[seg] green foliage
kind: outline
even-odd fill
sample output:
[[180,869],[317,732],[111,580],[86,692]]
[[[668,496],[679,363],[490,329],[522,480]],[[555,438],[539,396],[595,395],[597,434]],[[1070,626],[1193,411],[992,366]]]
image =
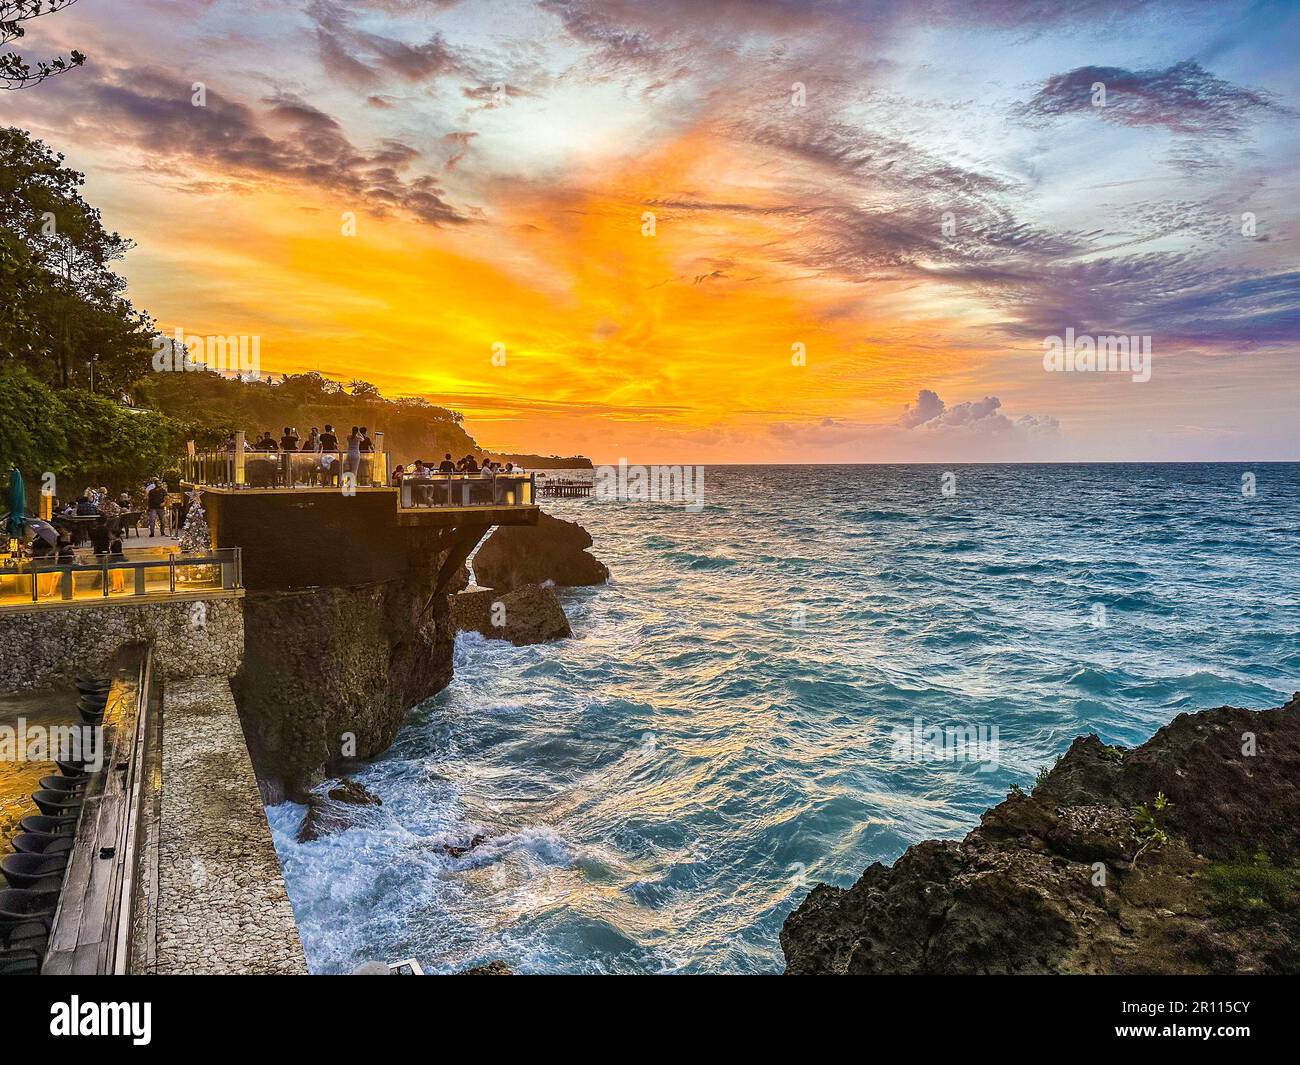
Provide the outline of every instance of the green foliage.
[[136,488],[143,479],[173,466],[184,445],[184,426],[160,413],[133,411],[108,398],[74,389],[53,389],[20,368],[10,368],[0,373],[0,466],[16,465],[23,472],[33,503],[46,471],[56,475],[55,493],[63,500],[72,498],[88,484],[105,484],[115,489]]
[[1255,925],[1266,922],[1279,914],[1294,912],[1300,905],[1300,869],[1274,863],[1268,854],[1261,851],[1250,857],[1212,865],[1206,874],[1213,898],[1212,909],[1216,915],[1233,925]]
[[1125,748],[1115,745],[1103,745],[1102,752],[1104,758],[1117,764],[1122,764],[1125,753]]
[[1133,860],[1135,866],[1140,855],[1151,847],[1159,848],[1168,843],[1169,838],[1165,825],[1168,813],[1173,805],[1162,792],[1158,792],[1149,809],[1145,804],[1135,806],[1132,811],[1133,834],[1139,845]]
[[152,322],[124,297],[126,282],[111,267],[133,246],[129,240],[104,228],[99,212],[80,196],[85,176],[63,165],[63,157],[18,128],[0,128],[0,308],[0,356],[24,365],[41,380],[63,387],[89,384],[93,359],[96,390],[119,394],[150,367]]

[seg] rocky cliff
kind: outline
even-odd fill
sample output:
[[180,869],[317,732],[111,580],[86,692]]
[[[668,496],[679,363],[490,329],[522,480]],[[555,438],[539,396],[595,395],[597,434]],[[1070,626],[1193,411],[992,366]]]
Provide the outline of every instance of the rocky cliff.
[[597,585],[609,580],[609,569],[586,550],[594,544],[590,535],[580,524],[562,520],[542,512],[535,526],[500,526],[479,548],[473,560],[474,573],[478,584],[500,591],[548,581],[565,586]]
[[1300,973],[1300,693],[1287,706],[1258,712],[1229,706],[1180,716],[1136,749],[1106,746],[1095,736],[1080,737],[1028,795],[1014,791],[962,841],[927,841],[913,846],[891,867],[875,864],[848,890],[820,884],[787,919],[780,935],[789,973]]
[[[410,708],[444,688],[451,679],[454,638],[445,594],[433,594],[439,568],[447,552],[440,540],[411,533],[406,570],[399,578],[339,586],[248,592],[244,602],[245,648],[243,666],[234,683],[243,728],[267,801],[301,795],[326,776],[340,773],[356,760],[376,757],[390,745]],[[463,587],[465,576],[460,570],[448,591]]]

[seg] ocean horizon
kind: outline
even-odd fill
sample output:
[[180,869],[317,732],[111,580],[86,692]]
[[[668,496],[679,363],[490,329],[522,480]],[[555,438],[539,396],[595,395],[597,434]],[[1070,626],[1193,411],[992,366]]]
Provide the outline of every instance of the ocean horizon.
[[607,587],[558,589],[574,637],[524,648],[460,633],[451,686],[412,711],[391,749],[354,775],[384,806],[360,811],[356,825],[306,844],[295,842],[304,807],[286,802],[267,810],[311,971],[346,972],[372,957],[417,958],[428,972],[451,972],[499,958],[519,972],[781,972],[780,925],[816,882],[850,886],[872,862],[892,862],[913,842],[961,837],[1014,787],[1028,791],[1079,734],[1096,733],[1106,744],[1136,745],[1181,713],[1227,704],[1260,709],[1286,702],[1300,678],[1300,570],[1293,564],[1300,521],[1300,463],[946,463],[708,466],[700,512],[669,502],[548,501],[546,510],[586,527],[613,576]]

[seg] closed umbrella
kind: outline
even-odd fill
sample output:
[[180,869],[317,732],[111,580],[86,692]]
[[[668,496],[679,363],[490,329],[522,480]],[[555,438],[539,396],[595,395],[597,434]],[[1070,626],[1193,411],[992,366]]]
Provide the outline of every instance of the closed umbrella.
[[11,472],[8,503],[10,510],[6,532],[7,536],[14,538],[21,538],[25,525],[25,486],[21,472],[15,467]]

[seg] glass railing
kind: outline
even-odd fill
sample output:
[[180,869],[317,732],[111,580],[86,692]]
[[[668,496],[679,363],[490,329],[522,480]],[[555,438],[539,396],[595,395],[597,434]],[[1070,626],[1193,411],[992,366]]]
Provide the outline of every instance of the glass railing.
[[388,452],[362,452],[355,468],[348,452],[253,452],[240,454],[233,452],[200,453],[183,456],[181,460],[182,479],[192,485],[207,487],[261,488],[365,488],[386,486],[389,481],[390,462]]
[[0,568],[0,607],[50,602],[123,599],[236,589],[242,585],[241,548],[222,548],[198,552],[174,552],[162,557],[79,553],[75,562],[59,562],[37,558],[10,562]]
[[433,473],[421,477],[406,475],[400,479],[400,504],[401,508],[497,506],[531,506],[535,500],[534,474],[451,474]]

